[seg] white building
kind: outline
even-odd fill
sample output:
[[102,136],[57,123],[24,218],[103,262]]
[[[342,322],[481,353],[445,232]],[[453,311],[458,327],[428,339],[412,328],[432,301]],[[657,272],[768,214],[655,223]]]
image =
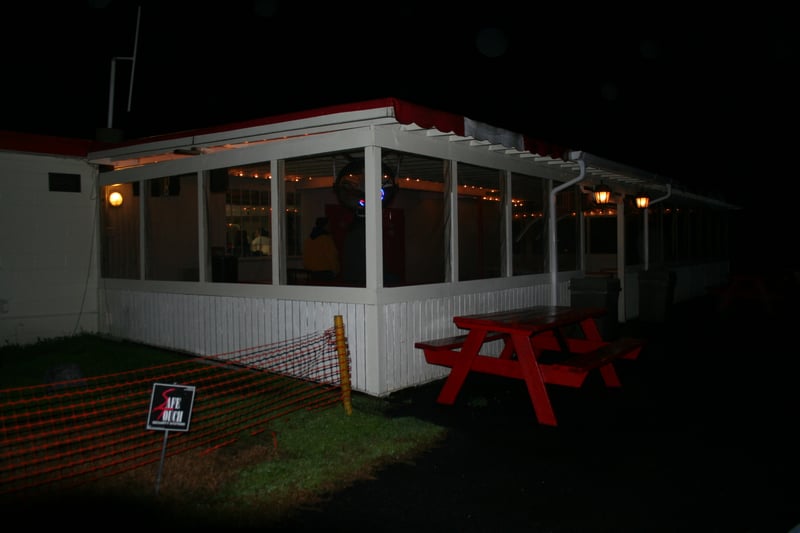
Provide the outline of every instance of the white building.
[[[87,331],[199,355],[219,355],[331,328],[336,314],[343,317],[352,359],[352,389],[379,396],[445,376],[446,369],[429,365],[413,342],[456,333],[452,316],[542,304],[576,305],[574,278],[607,281],[619,323],[641,316],[641,280],[653,271],[669,272],[674,282],[666,293],[670,301],[688,300],[725,281],[729,272],[728,215],[734,206],[658,176],[577,150],[563,149],[457,115],[387,98],[250,121],[245,123],[105,145],[96,142],[24,136],[6,132],[0,138],[0,202],[4,244],[0,259],[0,337],[4,343],[23,343]],[[303,263],[305,241],[317,217],[328,217],[344,271],[332,282],[311,281]],[[351,277],[354,254],[344,249],[352,220],[364,220],[362,277]],[[264,228],[271,237],[271,256],[251,255],[246,243]],[[595,206],[590,193],[601,184],[611,187],[612,204]],[[647,209],[635,208],[633,198],[645,192],[652,201]],[[112,205],[112,193],[118,193],[122,204]]]

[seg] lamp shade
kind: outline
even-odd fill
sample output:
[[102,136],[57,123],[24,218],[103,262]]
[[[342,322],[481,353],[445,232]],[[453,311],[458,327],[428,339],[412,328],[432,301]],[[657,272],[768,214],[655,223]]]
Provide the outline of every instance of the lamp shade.
[[114,207],[120,206],[123,202],[123,198],[122,194],[118,191],[114,191],[109,194],[108,200],[110,205]]
[[594,199],[597,204],[606,204],[610,202],[611,198],[611,190],[608,186],[601,182],[600,184],[595,187],[594,192]]

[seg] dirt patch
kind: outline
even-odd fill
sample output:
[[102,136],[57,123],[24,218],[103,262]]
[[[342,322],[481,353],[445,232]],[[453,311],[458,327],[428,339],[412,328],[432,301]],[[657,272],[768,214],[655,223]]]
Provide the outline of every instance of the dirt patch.
[[160,464],[156,463],[101,480],[93,484],[90,490],[110,491],[116,493],[139,494],[144,498],[151,498],[160,505],[185,506],[212,505],[218,498],[219,492],[243,470],[252,466],[277,459],[279,453],[277,443],[269,433],[257,438],[242,440],[211,450],[194,450],[165,458],[159,479]]

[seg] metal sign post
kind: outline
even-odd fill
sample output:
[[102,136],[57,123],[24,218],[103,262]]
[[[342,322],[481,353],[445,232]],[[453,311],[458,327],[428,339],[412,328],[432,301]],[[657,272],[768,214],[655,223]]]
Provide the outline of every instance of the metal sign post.
[[148,412],[147,429],[164,431],[164,436],[161,456],[155,488],[156,495],[158,494],[161,480],[169,431],[189,431],[192,410],[196,388],[192,386],[187,386],[172,384],[154,383]]

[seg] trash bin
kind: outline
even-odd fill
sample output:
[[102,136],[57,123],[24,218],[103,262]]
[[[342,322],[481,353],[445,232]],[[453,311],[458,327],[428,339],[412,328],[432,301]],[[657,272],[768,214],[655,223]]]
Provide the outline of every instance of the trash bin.
[[668,317],[673,304],[675,281],[675,273],[668,270],[649,270],[639,273],[639,320],[646,322],[664,322]]
[[613,340],[619,336],[618,302],[621,285],[619,279],[609,276],[588,276],[583,278],[574,278],[570,281],[571,303],[572,307],[604,307],[609,311],[603,316],[595,320],[600,333],[604,340]]

